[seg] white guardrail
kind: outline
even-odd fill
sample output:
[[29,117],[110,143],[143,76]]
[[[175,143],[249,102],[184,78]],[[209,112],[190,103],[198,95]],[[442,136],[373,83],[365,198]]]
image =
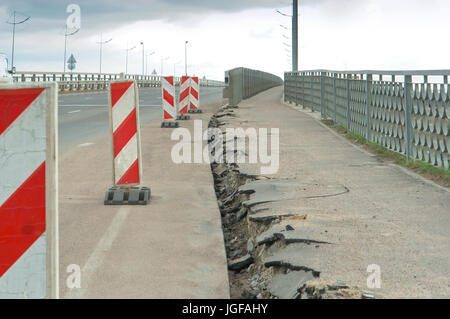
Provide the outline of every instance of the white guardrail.
[[[38,72],[18,71],[13,76],[13,81],[17,83],[20,82],[40,82],[53,81],[58,82],[58,87],[60,92],[68,91],[73,92],[80,92],[100,90],[106,90],[111,80],[112,81],[122,79],[136,80],[138,87],[161,87],[161,76],[153,75],[136,75],[120,73],[99,73],[45,72]],[[200,85],[206,87],[224,87],[225,83],[220,81],[204,79],[200,79]],[[175,84],[179,85],[181,77],[175,77]]]

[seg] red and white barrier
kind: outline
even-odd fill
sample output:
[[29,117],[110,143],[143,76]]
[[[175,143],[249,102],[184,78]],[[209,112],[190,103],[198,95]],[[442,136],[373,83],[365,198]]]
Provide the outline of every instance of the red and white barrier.
[[182,76],[181,79],[180,86],[179,107],[179,112],[180,114],[184,114],[188,113],[190,100],[190,88],[191,84],[190,83],[191,81],[189,76]]
[[188,107],[192,110],[198,110],[199,108],[199,95],[200,91],[199,82],[199,78],[197,77],[191,77],[190,84],[190,107]]
[[163,113],[163,122],[173,121],[177,120],[176,119],[177,113],[175,95],[174,76],[168,76],[166,77],[162,77],[161,82],[162,93]]
[[40,85],[0,85],[0,298],[58,298],[58,201],[57,174],[57,87],[54,82]]
[[109,90],[110,118],[110,125],[112,134],[113,162],[113,183],[117,186],[130,186],[140,184],[142,175],[141,162],[140,130],[139,123],[139,101],[136,83],[133,81],[111,82]]

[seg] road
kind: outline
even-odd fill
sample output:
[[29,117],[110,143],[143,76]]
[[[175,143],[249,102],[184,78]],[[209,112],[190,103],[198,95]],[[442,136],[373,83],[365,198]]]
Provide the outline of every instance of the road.
[[[140,93],[142,160],[143,175],[141,185],[151,187],[151,202],[145,206],[108,206],[103,204],[105,192],[111,185],[111,157],[108,134],[109,127],[105,93],[70,95],[60,97],[60,108],[59,209],[60,255],[60,291],[63,298],[229,298],[229,288],[222,230],[209,163],[177,165],[171,159],[171,149],[174,144],[170,139],[171,129],[161,129],[159,124],[161,120],[160,89],[143,89]],[[202,114],[193,114],[191,118],[202,121],[203,127],[207,127],[211,115],[224,103],[220,88],[201,88],[201,102]],[[80,266],[80,290],[69,286],[66,281],[70,278],[66,268],[70,265]],[[193,130],[194,121],[180,121],[180,126]]]
[[[89,143],[108,134],[109,126],[107,92],[91,92],[93,93],[59,94],[59,147],[61,153],[65,153],[67,150],[76,145]],[[161,119],[161,88],[147,88],[139,90],[140,108],[140,115],[141,125],[157,121]],[[222,88],[210,88],[202,87],[200,91],[200,103],[208,103],[220,101],[222,98]]]

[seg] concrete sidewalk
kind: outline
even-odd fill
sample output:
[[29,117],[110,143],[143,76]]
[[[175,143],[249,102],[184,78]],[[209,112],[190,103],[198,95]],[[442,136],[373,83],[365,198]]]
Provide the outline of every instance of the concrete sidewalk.
[[[214,191],[213,180],[209,164],[174,164],[171,158],[171,148],[177,142],[169,140],[173,129],[160,129],[160,121],[142,127],[143,175],[144,181],[141,185],[151,187],[152,197],[148,206],[103,206],[105,191],[111,186],[111,174],[110,141],[104,137],[94,140],[67,153],[60,159],[60,282],[62,298],[229,298],[227,267],[220,216]],[[191,115],[191,121],[180,121],[180,126],[192,129],[194,119],[203,119],[203,127],[207,127],[210,117],[222,104],[201,105],[204,113]],[[81,266],[81,289],[67,289],[66,282],[69,275],[65,269],[70,263]]]
[[[381,288],[368,290],[375,295],[382,297],[410,297],[415,298],[450,297],[450,191],[428,181],[395,165],[383,162],[335,133],[305,111],[300,111],[282,103],[282,87],[277,87],[262,93],[240,103],[231,116],[220,118],[226,124],[221,128],[231,127],[280,128],[280,168],[277,174],[248,183],[241,187],[242,191],[255,190],[248,201],[243,203],[249,207],[249,229],[265,230],[254,238],[259,248],[254,256],[257,260],[257,267],[274,267],[272,282],[269,287],[271,293],[281,298],[298,297],[299,288],[312,277],[306,273],[321,274],[316,279],[323,282],[343,281],[347,285],[367,291],[368,266],[374,264],[379,266],[381,271]],[[239,164],[240,174],[259,175],[259,164]],[[264,219],[272,222],[270,227],[256,228],[251,225],[260,223]],[[282,268],[292,270],[283,273]]]

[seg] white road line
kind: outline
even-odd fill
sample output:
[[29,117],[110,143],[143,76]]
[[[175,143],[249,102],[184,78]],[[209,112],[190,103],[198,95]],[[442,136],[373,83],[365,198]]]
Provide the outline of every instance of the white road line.
[[64,298],[74,299],[83,297],[86,293],[93,275],[95,274],[98,269],[102,266],[104,260],[120,230],[129,213],[129,209],[126,207],[120,207],[119,210],[111,222],[108,228],[89,257],[81,272],[81,289],[74,288],[70,290],[65,294]]
[[63,107],[81,107],[79,106],[88,107],[94,107],[98,106],[103,107],[108,105],[91,104],[89,105],[90,104],[85,104],[79,103],[81,104],[61,104],[58,106]]
[[71,111],[67,113],[70,114],[81,112],[81,110],[74,110],[76,111]]
[[92,143],[88,142],[88,143],[79,144],[78,147],[86,147],[92,145],[94,145],[94,143]]
[[[58,106],[63,107],[81,107],[79,106],[86,107],[106,107],[109,105],[103,105],[95,104],[97,105],[81,104],[61,104]],[[154,107],[161,106],[161,104],[140,104],[140,106],[149,107]]]

